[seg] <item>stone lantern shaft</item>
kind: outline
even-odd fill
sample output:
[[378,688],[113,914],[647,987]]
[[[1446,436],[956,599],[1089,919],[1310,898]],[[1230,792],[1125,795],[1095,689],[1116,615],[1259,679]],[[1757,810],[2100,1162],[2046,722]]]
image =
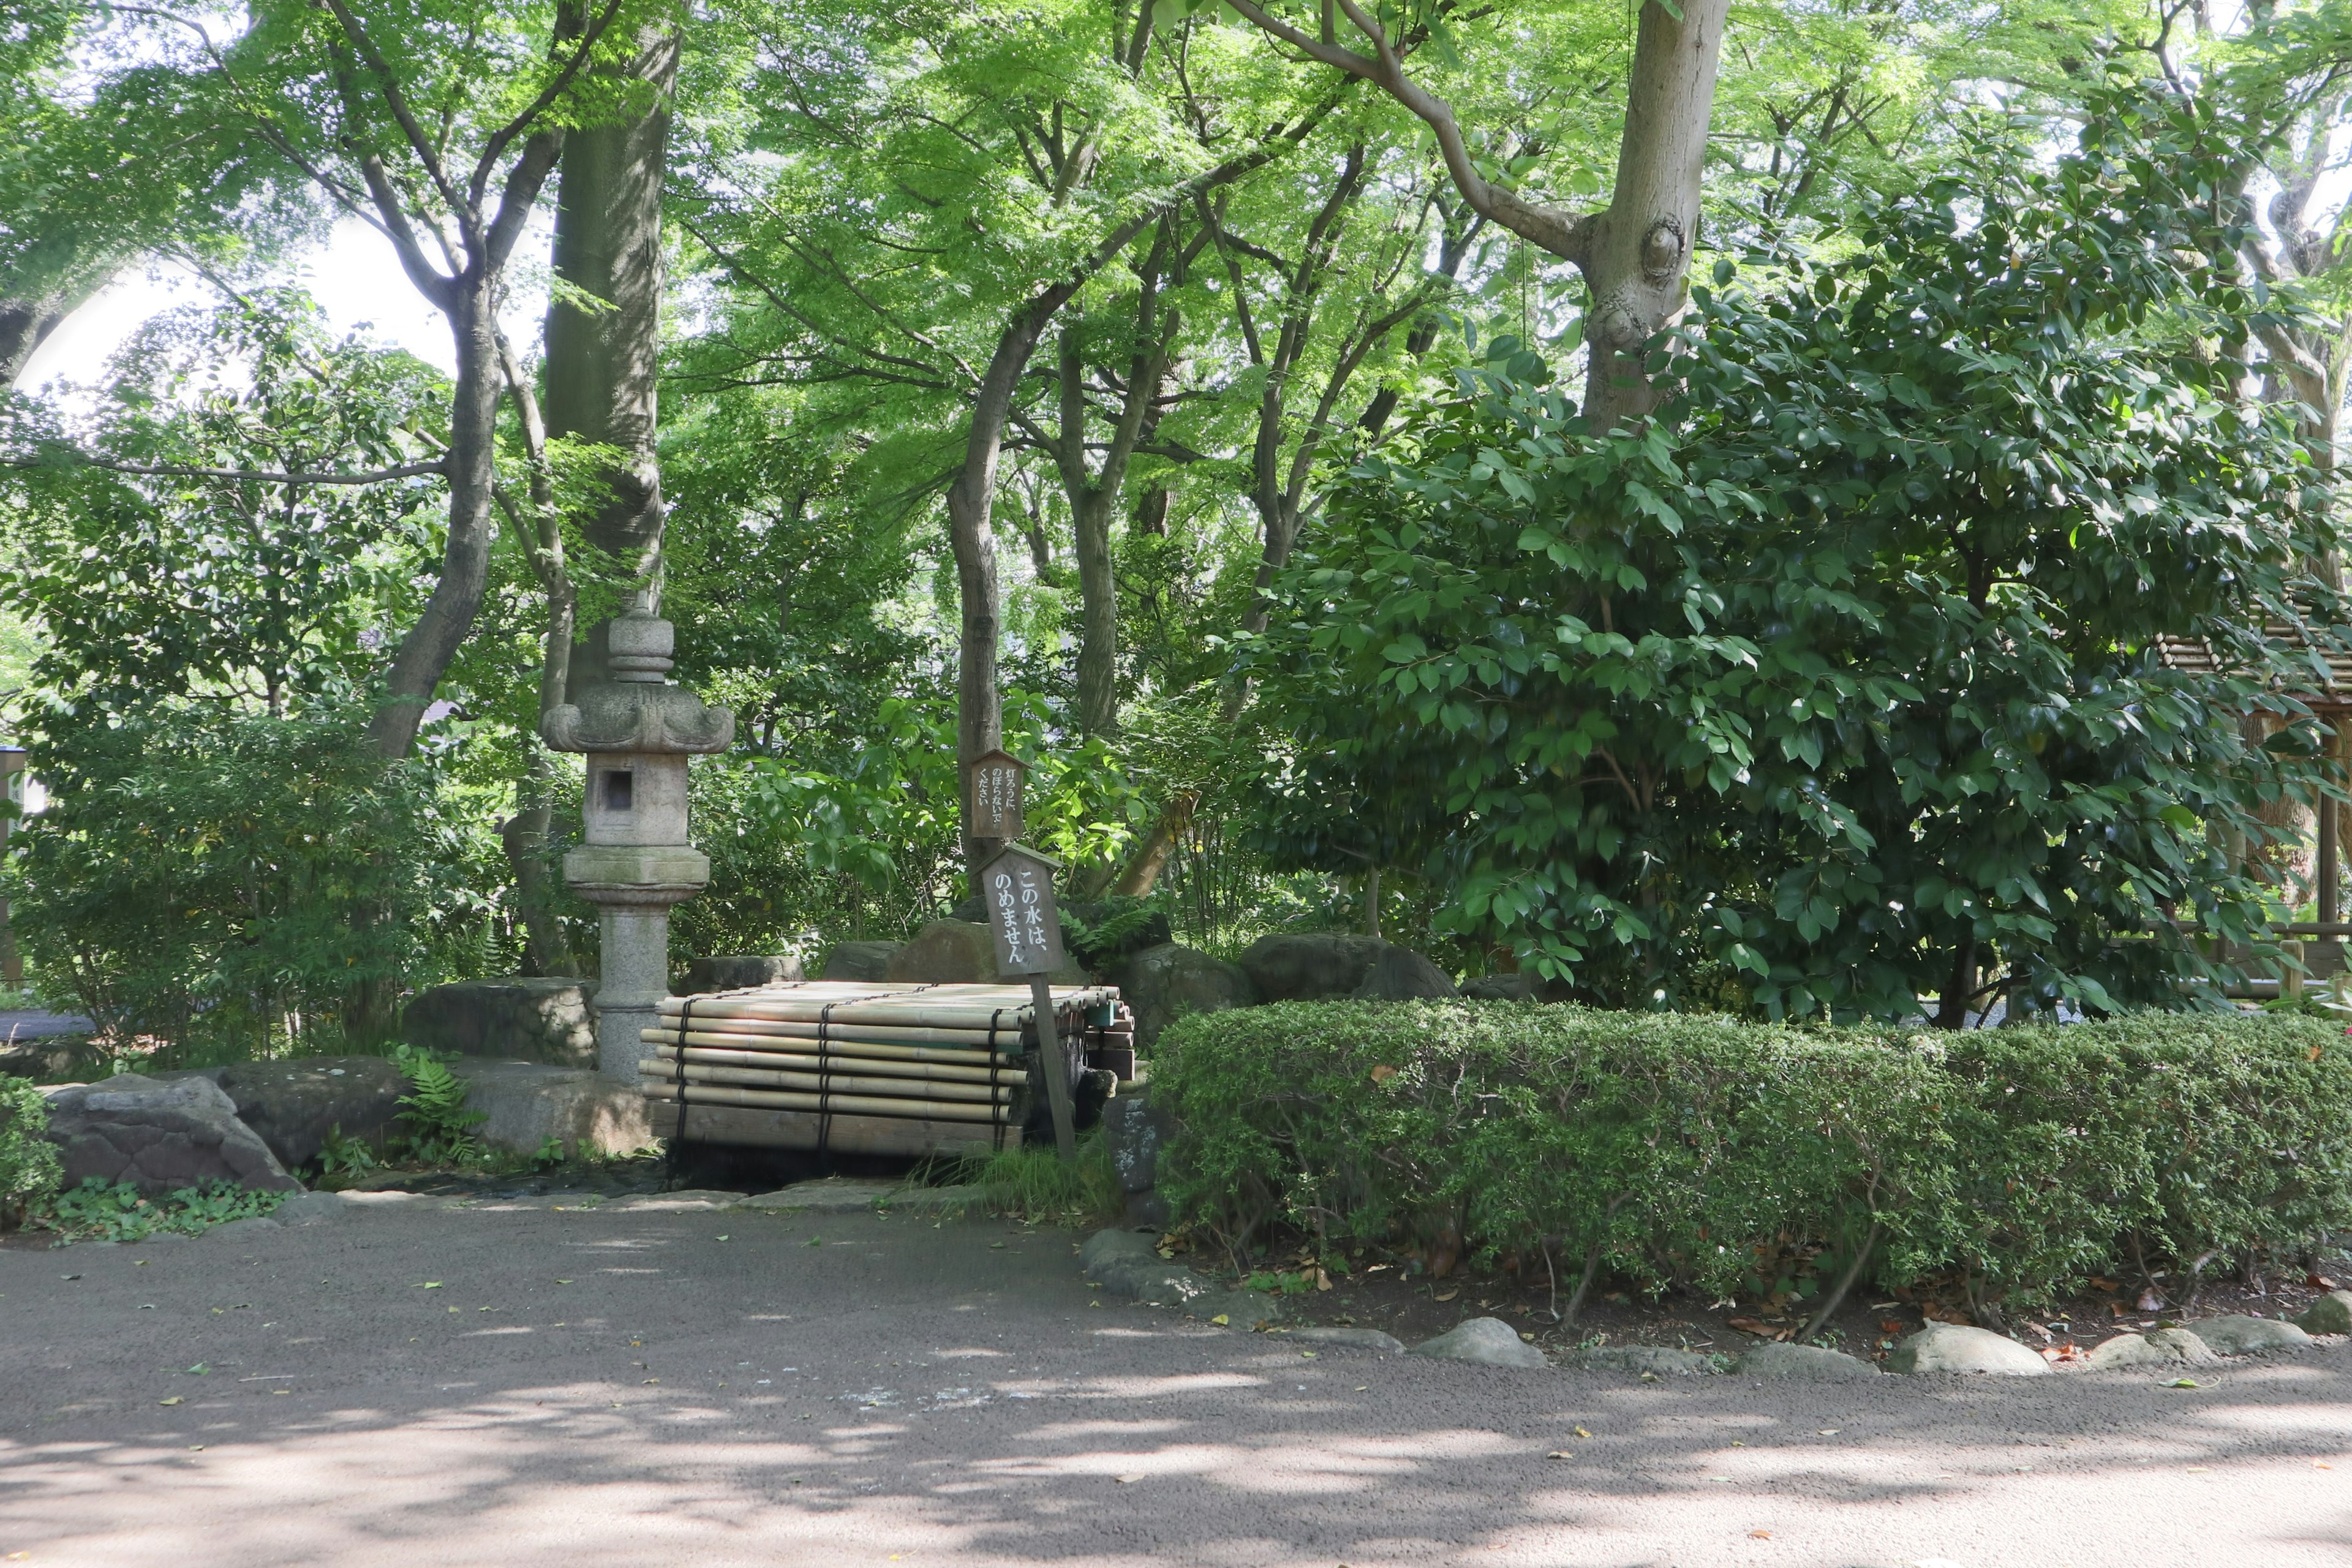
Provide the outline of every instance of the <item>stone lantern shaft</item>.
[[609,625],[609,679],[582,688],[578,701],[551,709],[542,719],[541,737],[554,750],[585,753],[584,843],[565,856],[564,877],[573,892],[600,908],[602,957],[595,1005],[601,1070],[608,1076],[634,1084],[644,1048],[639,1031],[652,1024],[668,987],[668,911],[707,885],[710,863],[688,839],[688,757],[723,751],[733,740],[734,716],[666,679],[673,664],[674,627],[642,606],[615,617]]

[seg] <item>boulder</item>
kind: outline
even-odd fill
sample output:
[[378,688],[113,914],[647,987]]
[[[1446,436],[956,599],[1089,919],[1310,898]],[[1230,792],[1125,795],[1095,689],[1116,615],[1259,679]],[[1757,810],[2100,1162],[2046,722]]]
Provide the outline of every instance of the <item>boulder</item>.
[[1445,1333],[1411,1348],[1408,1354],[1505,1367],[1540,1368],[1549,1364],[1542,1352],[1501,1320],[1486,1317],[1467,1320]]
[[317,1160],[331,1131],[340,1128],[341,1136],[382,1149],[394,1130],[400,1098],[410,1090],[407,1081],[391,1059],[376,1057],[308,1058],[232,1065],[208,1074],[234,1103],[236,1115],[264,1141],[282,1165],[291,1168]]
[[1110,968],[1108,976],[1135,1015],[1137,1048],[1148,1053],[1166,1026],[1179,1017],[1253,1005],[1260,1000],[1257,990],[1245,971],[1198,950],[1175,943],[1160,943],[1128,956]]
[[2009,1375],[2049,1374],[2050,1367],[2040,1354],[2019,1342],[1984,1329],[1937,1321],[1899,1342],[1886,1358],[1886,1371],[1902,1373],[1961,1373]]
[[1406,948],[1388,944],[1375,957],[1350,995],[1356,999],[1387,1001],[1454,997],[1460,994],[1451,977],[1426,956]]
[[1522,973],[1475,977],[1463,982],[1459,988],[1460,994],[1466,998],[1494,1000],[1539,1001],[1536,976]]
[[1111,1099],[1103,1108],[1102,1120],[1108,1151],[1123,1192],[1131,1194],[1150,1191],[1156,1184],[1156,1165],[1160,1152],[1172,1130],[1165,1114],[1156,1109],[1148,1086]]
[[1260,1000],[1266,1003],[1344,996],[1353,994],[1388,944],[1375,938],[1329,933],[1287,933],[1262,937],[1240,956],[1239,966],[1253,983]]
[[1286,1338],[1312,1344],[1332,1345],[1366,1350],[1383,1354],[1403,1354],[1406,1349],[1402,1342],[1384,1331],[1368,1328],[1338,1326],[1308,1326],[1286,1331]]
[[2121,1333],[2098,1345],[2085,1360],[2085,1370],[2099,1371],[2147,1366],[2168,1368],[2213,1364],[2219,1358],[2198,1334],[2184,1329],[2158,1329],[2144,1334]]
[[16,1037],[0,1046],[0,1076],[16,1077],[41,1085],[84,1082],[109,1076],[110,1069],[109,1054],[79,1036]]
[[[915,938],[890,956],[884,978],[896,982],[995,984],[998,980],[994,940],[988,925],[957,921],[935,921],[925,926]],[[1066,985],[1089,984],[1089,978],[1075,960],[1066,957],[1065,965],[1048,977],[1053,984]]]
[[1185,1267],[1159,1257],[1153,1238],[1134,1231],[1098,1230],[1081,1249],[1080,1260],[1085,1278],[1106,1291],[1151,1305],[1173,1308],[1202,1320],[1226,1319],[1228,1324],[1246,1327],[1278,1317],[1278,1309],[1273,1299],[1255,1292],[1229,1289]]
[[2334,1290],[2315,1300],[2307,1310],[2294,1320],[2295,1324],[2310,1334],[2352,1334],[2352,1291]]
[[451,1071],[467,1083],[467,1109],[486,1114],[487,1120],[471,1130],[473,1136],[490,1147],[533,1156],[552,1140],[569,1154],[628,1154],[646,1147],[653,1139],[646,1101],[633,1083],[622,1083],[592,1070],[531,1062],[462,1059],[450,1064]]
[[429,989],[410,1001],[404,1016],[404,1037],[411,1044],[437,1053],[593,1068],[599,1061],[589,982],[566,977],[504,977],[445,984]]
[[850,941],[836,943],[828,952],[820,973],[822,980],[878,982],[887,978],[890,961],[903,944],[895,942],[875,941]]
[[2303,1328],[2285,1321],[2248,1316],[2229,1316],[2200,1322],[2194,1327],[2197,1336],[2219,1356],[2234,1356],[2313,1349],[2313,1339]]
[[301,1192],[301,1184],[289,1176],[260,1137],[237,1118],[234,1101],[219,1086],[196,1076],[166,1082],[133,1074],[121,1074],[91,1085],[68,1087],[48,1092],[48,1139],[59,1147],[64,1186],[70,1187],[89,1179],[130,1183],[149,1198],[209,1182],[226,1181],[257,1191]]
[[1707,1354],[1676,1348],[1642,1345],[1607,1345],[1577,1348],[1562,1354],[1561,1365],[1580,1370],[1621,1372],[1654,1376],[1683,1375],[1706,1375],[1716,1372],[1718,1363]]
[[740,954],[695,958],[689,964],[688,974],[677,994],[703,995],[714,992],[801,981],[806,978],[799,954],[789,953],[770,955]]
[[1882,1375],[1875,1364],[1824,1347],[1787,1342],[1765,1342],[1748,1350],[1735,1361],[1732,1371],[1740,1374],[1775,1381],[1827,1382],[1874,1379]]

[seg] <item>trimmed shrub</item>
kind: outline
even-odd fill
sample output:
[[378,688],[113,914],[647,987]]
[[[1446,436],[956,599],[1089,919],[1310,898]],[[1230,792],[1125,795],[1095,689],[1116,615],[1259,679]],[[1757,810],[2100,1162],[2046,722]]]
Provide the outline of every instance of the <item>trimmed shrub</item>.
[[22,1224],[28,1213],[48,1200],[57,1191],[62,1176],[58,1149],[44,1135],[48,1124],[47,1103],[29,1080],[0,1074],[0,1231]]
[[1457,1238],[1472,1254],[1541,1256],[1564,1280],[1599,1268],[1653,1289],[1678,1284],[1717,1294],[1806,1296],[1863,1252],[1885,1286],[1958,1272],[1973,1300],[2026,1302],[2063,1293],[2094,1273],[2168,1260],[2182,1266],[2294,1247],[2352,1217],[2352,1046],[2338,1026],[2314,1018],[2146,1016],[2113,1023],[1963,1033],[1762,1026],[1724,1017],[1466,1001],[1395,1004],[1297,1003],[1181,1019],[1161,1037],[1153,1079],[1182,1125],[1163,1160],[1161,1187],[1180,1215],[1238,1244],[1270,1223],[1287,1223],[1331,1241]]

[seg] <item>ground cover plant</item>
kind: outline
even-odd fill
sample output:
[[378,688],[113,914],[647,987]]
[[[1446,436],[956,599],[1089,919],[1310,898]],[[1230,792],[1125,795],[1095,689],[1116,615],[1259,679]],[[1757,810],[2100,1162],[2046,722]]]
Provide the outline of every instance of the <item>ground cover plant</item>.
[[61,1241],[134,1242],[163,1231],[192,1236],[232,1220],[268,1216],[289,1194],[250,1191],[226,1180],[174,1190],[160,1199],[144,1196],[134,1184],[90,1178],[53,1196],[37,1215],[44,1229],[56,1233]]
[[2352,1219],[2352,1047],[2339,1023],[2288,1016],[2151,1015],[2110,1023],[1966,1032],[1760,1025],[1721,1016],[1610,1013],[1566,1005],[1467,1003],[1297,1003],[1182,1019],[1163,1037],[1153,1080],[1181,1124],[1160,1184],[1182,1219],[1240,1259],[1279,1236],[1302,1235],[1327,1258],[1364,1242],[1409,1250],[1434,1271],[1506,1257],[1558,1279],[1569,1318],[1596,1286],[1811,1304],[1820,1319],[1857,1282],[1889,1289],[1949,1281],[1986,1321],[2063,1298],[2107,1278],[2147,1279],[2159,1268],[2189,1289],[2200,1273],[2294,1258]]

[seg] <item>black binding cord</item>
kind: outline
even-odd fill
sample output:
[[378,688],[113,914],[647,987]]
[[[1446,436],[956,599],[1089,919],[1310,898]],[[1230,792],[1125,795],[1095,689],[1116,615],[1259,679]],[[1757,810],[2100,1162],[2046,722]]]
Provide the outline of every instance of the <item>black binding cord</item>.
[[987,1048],[989,1055],[990,1114],[992,1131],[992,1149],[1001,1152],[1004,1146],[1004,1112],[999,1108],[998,1092],[1001,1066],[997,1045],[997,1037],[1003,1008],[992,1010],[989,1028]]
[[829,1029],[834,1004],[827,1004],[821,1008],[817,1043],[819,1087],[819,1121],[817,1151],[821,1170],[826,1174],[831,1174],[829,1142],[831,1122]]
[[673,1087],[677,1110],[676,1123],[667,1152],[667,1162],[670,1175],[675,1178],[677,1173],[679,1151],[687,1140],[687,1103],[686,1055],[693,1005],[696,997],[688,995],[682,1003],[674,1065]]

